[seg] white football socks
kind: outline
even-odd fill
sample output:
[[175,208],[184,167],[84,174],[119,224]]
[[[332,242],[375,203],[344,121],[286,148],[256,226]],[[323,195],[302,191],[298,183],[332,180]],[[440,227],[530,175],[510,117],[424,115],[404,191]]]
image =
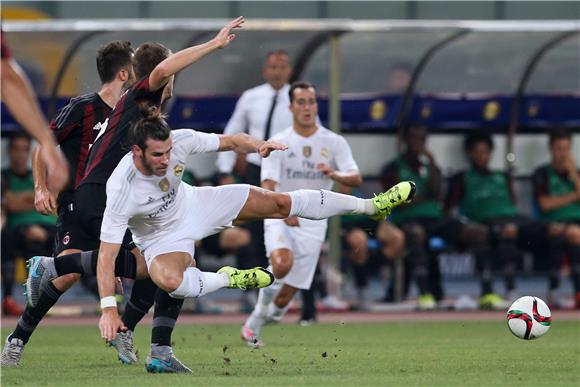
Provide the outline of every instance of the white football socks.
[[326,190],[297,190],[288,193],[292,200],[290,213],[289,216],[296,216],[304,218],[316,220],[325,219],[335,215],[354,214],[362,214],[373,215],[375,212],[371,199],[363,199]]
[[289,307],[290,303],[284,307],[281,308],[277,306],[273,301],[269,306],[268,309],[268,313],[267,317],[272,320],[278,322],[282,319]]
[[215,291],[229,285],[229,278],[227,273],[221,273],[203,272],[194,267],[189,267],[183,274],[183,280],[177,289],[169,294],[171,297],[180,299],[187,298],[196,298]]
[[269,287],[259,289],[258,299],[253,311],[247,320],[245,325],[254,332],[258,336],[262,326],[265,324],[269,306],[273,301],[283,284],[280,280],[276,279]]

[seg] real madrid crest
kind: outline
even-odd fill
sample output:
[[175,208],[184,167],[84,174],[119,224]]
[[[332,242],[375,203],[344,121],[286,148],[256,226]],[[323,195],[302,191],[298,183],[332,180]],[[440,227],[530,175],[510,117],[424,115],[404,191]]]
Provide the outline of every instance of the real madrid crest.
[[310,146],[303,146],[303,153],[304,157],[310,157],[312,153],[312,147]]
[[174,168],[174,175],[177,176],[181,175],[184,169],[182,165],[178,164],[176,164]]
[[329,152],[327,148],[325,147],[324,146],[321,150],[321,157],[326,158],[328,159],[329,155]]
[[163,192],[167,192],[169,189],[170,185],[169,180],[165,177],[159,182],[159,186],[160,188]]

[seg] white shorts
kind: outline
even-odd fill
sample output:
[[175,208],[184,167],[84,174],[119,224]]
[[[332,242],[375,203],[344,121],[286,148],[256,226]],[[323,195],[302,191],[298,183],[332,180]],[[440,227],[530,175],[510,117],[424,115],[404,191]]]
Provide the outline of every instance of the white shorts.
[[289,272],[281,281],[288,285],[298,289],[309,289],[311,285],[316,269],[322,247],[323,241],[318,238],[308,238],[303,235],[297,235],[297,228],[287,226],[283,220],[277,219],[273,220],[266,220],[264,225],[265,233],[264,240],[268,257],[275,250],[285,248],[291,250],[293,254],[293,265]]
[[159,255],[174,252],[188,252],[193,258],[195,251],[195,241],[199,240],[233,226],[233,221],[237,218],[249,195],[250,186],[246,184],[235,184],[216,187],[196,187],[186,186],[186,194],[185,198],[189,203],[189,209],[183,215],[183,220],[174,226],[175,230],[161,238],[153,238],[146,243],[149,247],[142,252],[148,268],[155,257]]

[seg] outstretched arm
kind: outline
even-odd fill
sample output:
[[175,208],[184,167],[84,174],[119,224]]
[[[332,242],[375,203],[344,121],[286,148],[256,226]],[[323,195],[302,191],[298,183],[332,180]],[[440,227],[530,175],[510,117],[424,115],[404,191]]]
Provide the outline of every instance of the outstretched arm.
[[317,165],[317,170],[321,171],[328,177],[334,181],[340,184],[350,187],[356,187],[362,185],[362,177],[359,170],[340,171],[333,169],[329,164],[321,163]]
[[13,59],[2,59],[0,72],[1,76],[1,95],[2,99],[17,122],[40,143],[43,147],[41,155],[46,163],[48,170],[48,181],[50,188],[59,191],[63,188],[67,181],[69,172],[65,158],[57,147],[53,135],[49,130],[49,126],[37,103],[35,94],[27,78],[18,65]]
[[109,342],[115,339],[118,331],[127,329],[124,325],[118,314],[116,302],[114,297],[116,284],[115,275],[115,261],[120,249],[121,245],[116,243],[110,243],[101,241],[97,264],[97,278],[99,293],[101,300],[102,315],[99,322],[99,327],[102,338]]
[[245,20],[240,16],[224,26],[216,36],[208,42],[182,50],[170,56],[156,66],[149,76],[149,86],[150,90],[157,90],[164,86],[169,80],[169,78],[215,50],[226,47],[229,43],[235,39],[235,34],[230,33],[234,29],[241,28]]
[[245,133],[240,133],[233,135],[219,135],[219,139],[220,141],[218,151],[235,151],[239,153],[258,153],[263,157],[268,157],[273,150],[286,150],[288,146],[272,141],[267,141],[259,140]]

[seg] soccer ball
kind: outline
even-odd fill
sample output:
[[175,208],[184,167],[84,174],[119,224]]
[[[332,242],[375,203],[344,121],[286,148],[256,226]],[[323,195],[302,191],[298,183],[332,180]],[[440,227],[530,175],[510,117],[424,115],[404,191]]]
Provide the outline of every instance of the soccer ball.
[[529,296],[525,296],[516,300],[509,308],[507,314],[507,321],[510,331],[517,337],[526,340],[530,340],[538,338],[544,335],[550,328],[552,319],[550,310],[544,301],[536,297]]

